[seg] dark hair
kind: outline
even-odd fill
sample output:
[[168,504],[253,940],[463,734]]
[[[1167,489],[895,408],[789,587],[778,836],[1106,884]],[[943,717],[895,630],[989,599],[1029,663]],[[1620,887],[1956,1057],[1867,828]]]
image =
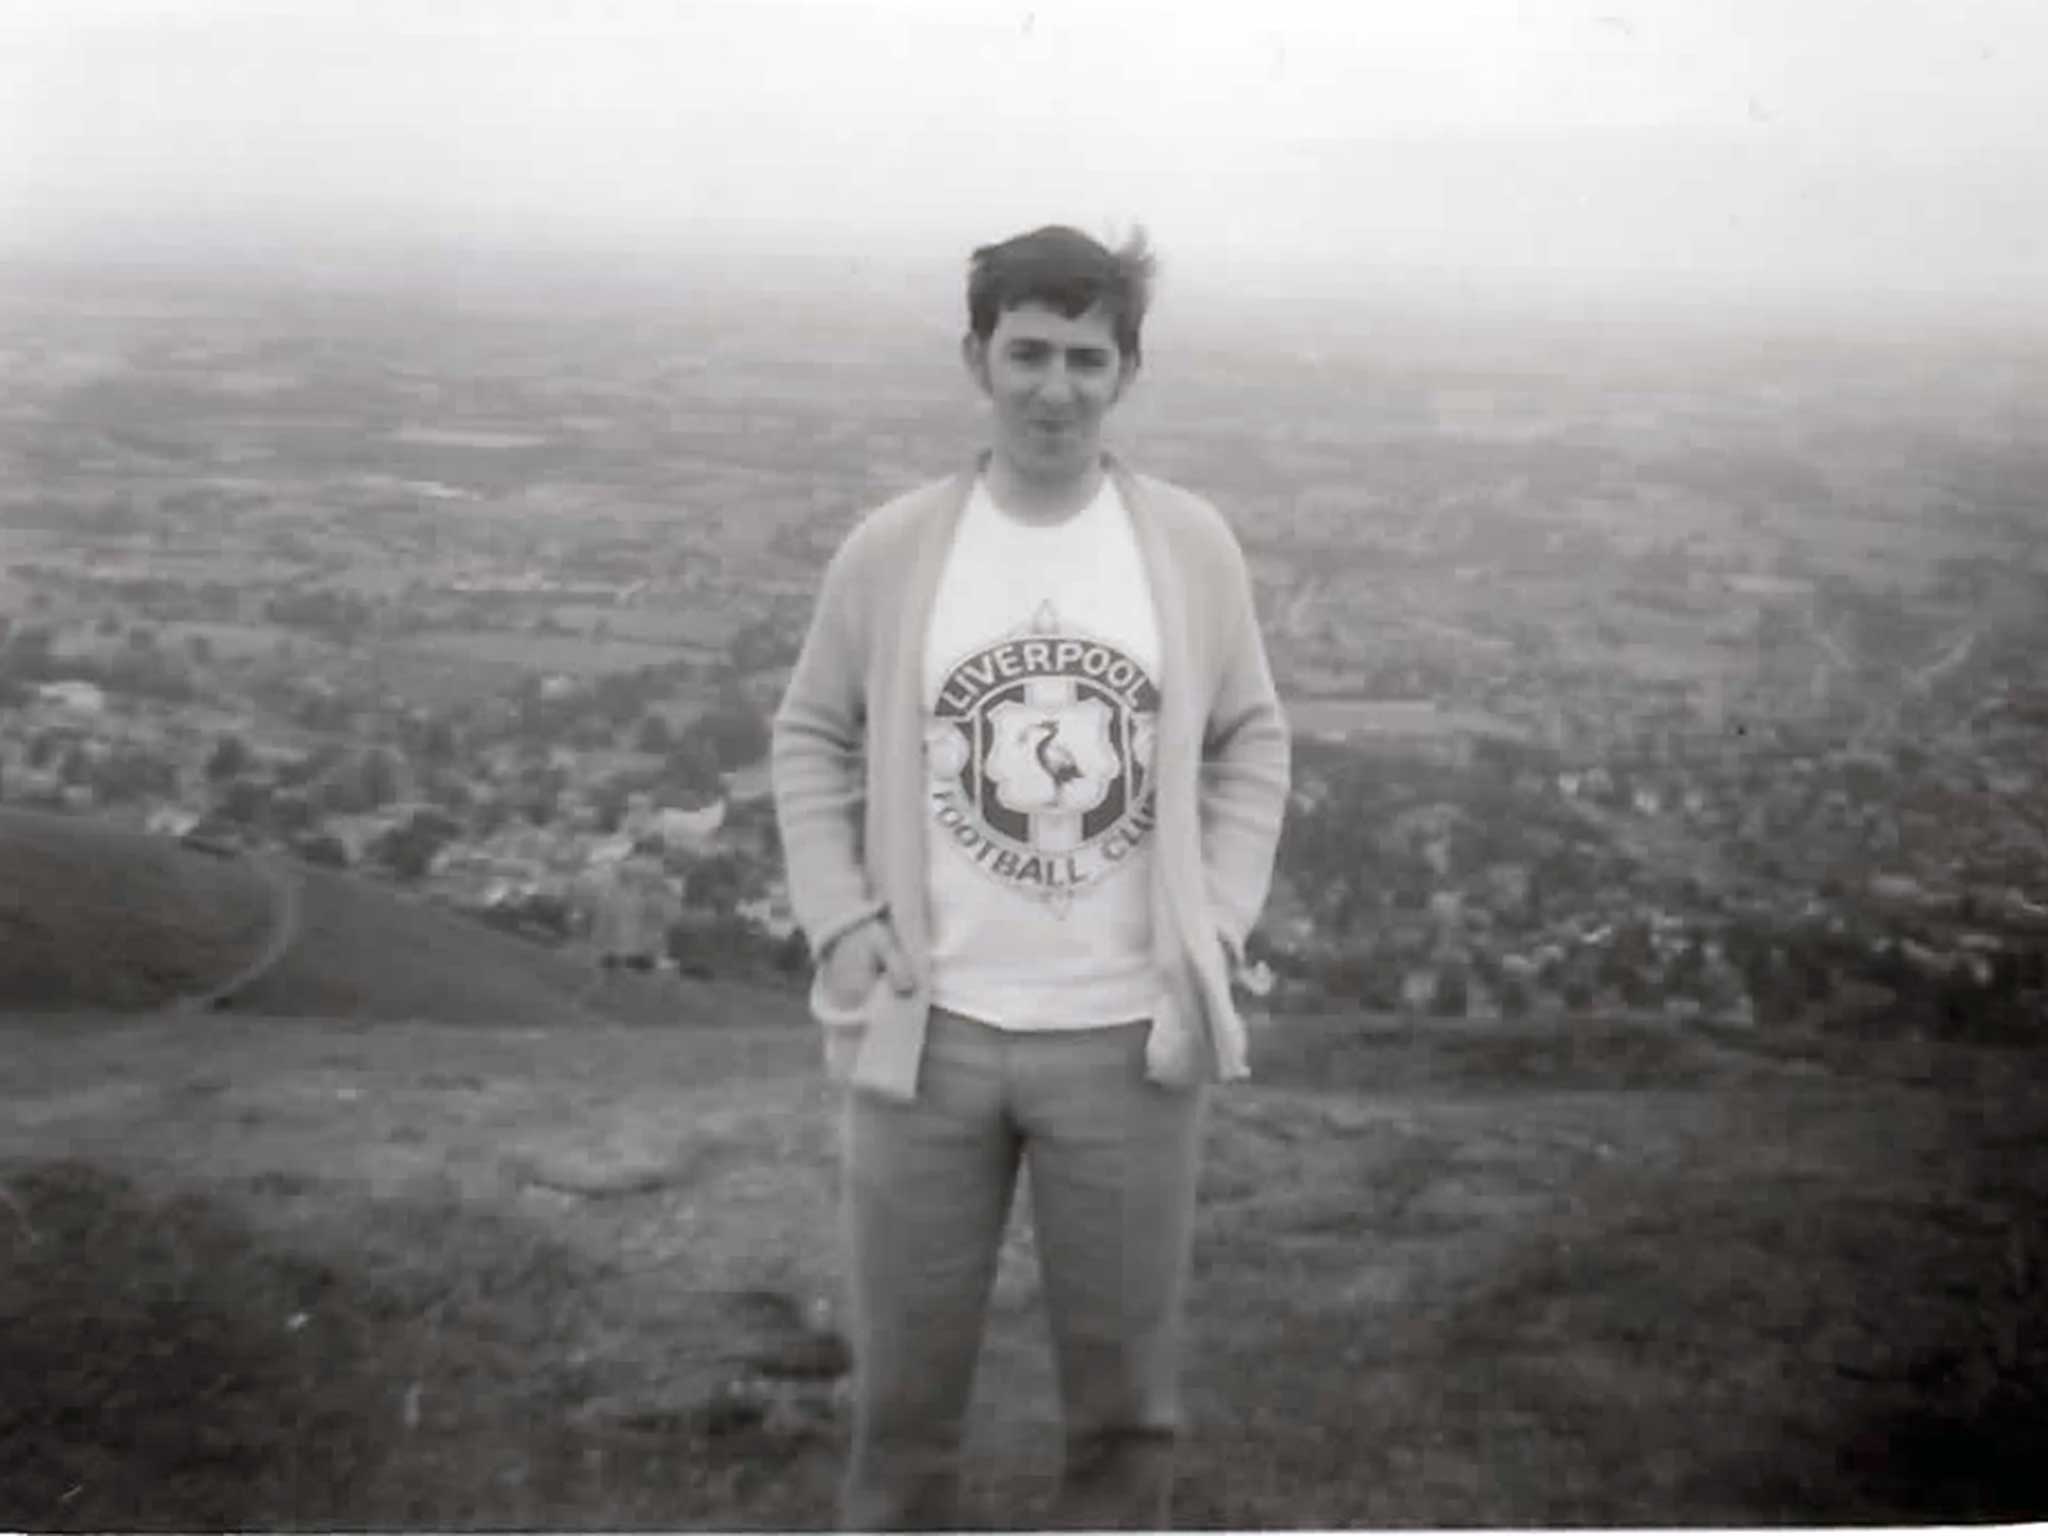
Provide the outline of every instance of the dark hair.
[[1120,351],[1135,364],[1141,357],[1140,333],[1149,302],[1156,263],[1141,226],[1115,252],[1073,227],[1052,225],[975,249],[970,260],[968,291],[969,324],[973,334],[986,343],[1004,311],[1026,303],[1043,303],[1071,319],[1102,303]]

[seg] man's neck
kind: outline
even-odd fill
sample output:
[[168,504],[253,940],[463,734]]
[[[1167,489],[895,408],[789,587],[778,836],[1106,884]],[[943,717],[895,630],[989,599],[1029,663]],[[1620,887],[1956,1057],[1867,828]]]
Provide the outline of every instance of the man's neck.
[[1001,513],[1023,523],[1038,525],[1057,525],[1082,511],[1096,498],[1105,477],[1104,463],[1098,455],[1083,473],[1051,482],[1022,475],[998,453],[990,454],[983,476],[990,499]]

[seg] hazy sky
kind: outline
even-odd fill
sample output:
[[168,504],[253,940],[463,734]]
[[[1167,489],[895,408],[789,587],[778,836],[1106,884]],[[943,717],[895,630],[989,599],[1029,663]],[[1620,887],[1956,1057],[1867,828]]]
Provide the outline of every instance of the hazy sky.
[[973,243],[1052,219],[1111,233],[1143,220],[1177,271],[1225,281],[1280,264],[1435,273],[1478,284],[1526,278],[1866,290],[2048,308],[2048,139],[2029,121],[2048,94],[2048,6],[2034,0],[1245,0],[1229,5],[1118,0],[408,0],[0,0],[0,240],[230,244],[499,242],[593,248],[850,249],[955,262]]

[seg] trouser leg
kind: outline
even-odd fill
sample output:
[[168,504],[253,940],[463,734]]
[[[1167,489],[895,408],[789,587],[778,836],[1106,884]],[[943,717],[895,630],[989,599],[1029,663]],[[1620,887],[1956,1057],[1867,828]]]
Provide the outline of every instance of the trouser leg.
[[844,1124],[844,1209],[850,1269],[850,1320],[855,1363],[853,1435],[841,1506],[841,1521],[850,1529],[934,1528],[955,1525],[960,1443],[985,1316],[1018,1166],[1018,1138],[1007,1116],[999,1059],[992,1044],[969,1033],[980,1026],[943,1029],[935,1018],[914,1103],[900,1104],[858,1090],[848,1093]]
[[1066,1465],[1052,1523],[1059,1526],[1162,1528],[1167,1523],[1180,1414],[1178,1383],[1182,1304],[1191,1247],[1204,1105],[1203,1091],[1167,1089],[1143,1077],[1143,1027],[1074,1037],[1078,1055],[1064,1068],[1049,1055],[1020,1098],[1020,1121],[1026,1134],[1035,1218],[1066,1425]]

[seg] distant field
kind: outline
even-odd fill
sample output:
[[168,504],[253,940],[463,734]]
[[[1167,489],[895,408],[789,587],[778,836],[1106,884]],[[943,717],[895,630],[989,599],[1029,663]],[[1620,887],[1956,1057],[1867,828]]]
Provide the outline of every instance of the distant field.
[[1810,579],[1754,573],[1736,573],[1725,578],[1730,589],[1747,596],[1770,598],[1809,598],[1814,590],[1814,583]]
[[427,651],[415,644],[379,646],[374,653],[377,673],[384,686],[402,697],[422,705],[435,706],[471,701],[508,689],[530,674],[531,669],[514,661],[489,659],[456,651]]
[[1433,738],[1467,732],[1511,736],[1523,735],[1522,729],[1510,722],[1480,711],[1442,709],[1427,701],[1313,697],[1287,700],[1285,705],[1289,728],[1306,734],[1367,738],[1395,736]]
[[424,446],[487,449],[522,448],[538,446],[551,441],[546,435],[471,428],[438,428],[418,426],[407,426],[389,434],[393,441]]
[[491,631],[467,631],[430,635],[409,641],[407,649],[430,656],[452,656],[511,667],[526,672],[560,673],[575,676],[593,676],[671,662],[678,659],[679,647],[618,639],[601,640],[583,637]]
[[1631,678],[1643,682],[1702,681],[1719,676],[1734,681],[1747,670],[1730,666],[1728,652],[1692,640],[1639,638],[1632,633],[1629,639],[1605,653],[1605,658]]
[[45,563],[90,574],[100,580],[149,578],[189,583],[214,582],[237,587],[252,586],[274,581],[293,572],[296,565],[257,554],[239,554],[223,551],[131,551],[118,560],[101,560],[75,550],[65,553],[53,551],[41,557]]
[[723,652],[737,626],[728,615],[701,610],[685,610],[656,605],[617,607],[600,604],[563,604],[551,610],[556,623],[587,633],[601,623],[609,626],[611,638],[715,655]]
[[167,648],[183,648],[192,637],[203,637],[221,660],[235,660],[272,654],[289,633],[276,626],[226,623],[177,621],[161,625],[160,644]]
[[1880,588],[1896,584],[1909,588],[1930,578],[1943,560],[1953,558],[2009,558],[2016,553],[2010,534],[1989,520],[1971,517],[1930,492],[1931,507],[1889,515],[1867,515],[1857,510],[1803,509],[1776,521],[1775,532],[1800,538],[1824,561],[1829,573]]

